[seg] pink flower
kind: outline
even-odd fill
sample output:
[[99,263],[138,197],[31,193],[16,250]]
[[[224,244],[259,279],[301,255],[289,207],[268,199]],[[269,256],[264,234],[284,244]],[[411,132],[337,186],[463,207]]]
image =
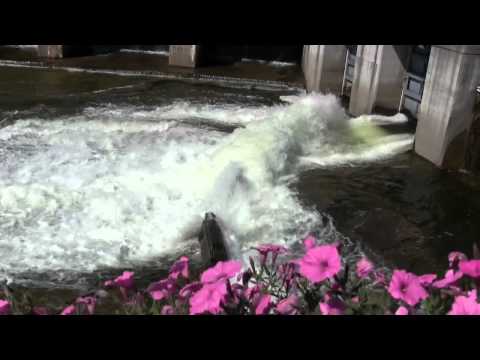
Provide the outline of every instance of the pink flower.
[[461,261],[459,265],[459,268],[461,272],[473,278],[480,278],[480,260],[472,260],[468,261]]
[[459,252],[451,252],[448,256],[449,266],[452,267],[456,266],[460,261],[467,260],[467,256],[463,253]]
[[11,309],[11,305],[9,301],[4,300],[0,300],[0,315],[7,315],[10,313]]
[[474,290],[469,292],[467,297],[465,296],[458,296],[456,297],[451,310],[447,315],[480,315],[480,305],[477,301],[477,294],[476,290]]
[[194,282],[192,283],[191,283],[182,288],[179,293],[179,296],[184,299],[188,298],[198,291],[202,288],[203,284],[199,282]]
[[343,315],[346,307],[344,303],[339,299],[331,296],[327,294],[325,297],[324,302],[319,303],[320,312],[321,310],[322,315]]
[[[234,284],[230,286],[233,294],[233,300],[235,304],[238,304],[243,297],[244,291],[244,286],[243,286],[240,284]],[[227,283],[227,291],[228,289],[229,283]]]
[[260,294],[260,290],[261,290],[259,285],[255,285],[254,287],[248,288],[245,291],[245,297],[246,297],[248,301],[253,302],[253,300],[256,296]]
[[378,285],[385,286],[387,285],[386,279],[384,274],[380,272],[375,272],[374,275],[374,285]]
[[90,315],[93,315],[95,310],[96,304],[96,298],[92,297],[81,297],[76,300],[77,305],[78,304],[82,304],[86,306],[87,310]]
[[293,280],[297,273],[299,269],[299,264],[293,261],[288,262],[280,265],[278,269],[279,274],[281,274],[283,281],[288,287]]
[[409,315],[408,309],[405,307],[404,306],[400,306],[395,313],[395,315]]
[[356,267],[356,273],[358,277],[362,279],[368,277],[369,274],[373,271],[374,267],[374,266],[367,258],[363,257],[360,261],[357,262]]
[[242,264],[238,261],[228,261],[224,262],[220,261],[213,267],[205,271],[201,276],[201,281],[203,284],[214,283],[220,281],[224,281],[236,275],[242,268]]
[[34,307],[32,310],[32,314],[35,315],[39,315],[37,316],[44,315],[49,315],[47,308],[43,307]]
[[418,302],[427,298],[428,294],[421,284],[417,276],[411,273],[401,270],[395,270],[392,277],[388,290],[390,294],[394,299],[401,300],[411,306],[415,306]]
[[112,287],[116,284],[112,281],[114,280],[109,280],[105,282],[104,285],[104,286],[108,288],[108,287]]
[[123,288],[128,289],[132,288],[134,284],[134,274],[135,273],[126,271],[122,275],[118,277],[113,281],[115,285],[116,285]]
[[330,278],[331,278],[339,272],[341,267],[341,262],[337,247],[330,245],[324,245],[310,249],[300,261],[300,273],[309,280],[314,283],[318,283]]
[[175,312],[173,307],[169,305],[166,305],[162,308],[161,315],[175,315]]
[[291,296],[279,302],[275,309],[279,314],[286,315],[296,315],[298,312],[296,308],[298,304],[298,297],[294,295],[291,295]]
[[340,240],[339,242],[338,240],[334,242],[330,245],[333,246],[338,249],[339,254],[342,250],[344,245]]
[[356,296],[351,299],[352,303],[356,304],[360,303],[360,298],[357,296]]
[[176,288],[175,285],[175,280],[172,278],[166,278],[168,279],[161,280],[157,282],[152,284],[147,288],[147,292],[149,292],[149,293],[155,301],[160,301],[170,296],[174,293]]
[[76,307],[73,305],[71,305],[67,307],[62,311],[60,315],[74,315],[76,312]]
[[267,294],[263,295],[261,295],[261,296],[256,307],[255,312],[256,315],[267,315],[269,312],[272,306],[271,300],[271,296]]
[[272,244],[267,244],[265,245],[260,245],[259,247],[255,248],[254,249],[258,251],[261,255],[261,265],[265,265],[267,258],[269,253],[272,253],[272,265],[274,265],[277,258],[279,254],[287,252],[287,248],[283,246],[276,245]]
[[304,241],[305,250],[307,251],[315,247],[316,245],[316,238],[314,236],[310,235]]
[[431,285],[433,281],[437,278],[437,275],[433,274],[424,274],[426,275],[419,276],[418,279],[419,280],[421,285],[426,286]]
[[460,271],[455,272],[455,271],[451,269],[446,272],[444,279],[433,282],[433,287],[438,288],[445,288],[455,284],[457,281],[463,277],[463,273]]
[[170,274],[169,277],[173,278],[171,279],[177,280],[180,275],[187,280],[189,276],[189,258],[184,256],[174,263],[170,270]]
[[218,281],[220,282],[214,283],[204,284],[202,288],[190,299],[190,315],[202,314],[207,313],[216,314],[220,313],[222,309],[221,304],[227,294],[226,282]]

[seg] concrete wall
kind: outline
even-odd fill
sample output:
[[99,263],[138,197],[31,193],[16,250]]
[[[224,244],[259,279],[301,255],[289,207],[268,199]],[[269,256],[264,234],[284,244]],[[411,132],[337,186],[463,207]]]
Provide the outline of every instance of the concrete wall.
[[305,45],[303,50],[302,67],[305,76],[307,92],[318,92],[340,94],[343,80],[347,50],[345,45]]
[[38,56],[48,58],[63,58],[64,54],[63,55],[64,46],[62,45],[38,45],[37,49],[38,53]]
[[394,112],[399,108],[400,103],[404,77],[408,68],[408,62],[412,47],[408,45],[395,46],[393,45],[358,45],[349,109],[350,113],[356,116],[373,112],[377,108],[384,110]]
[[475,88],[480,82],[480,45],[432,45],[423,97],[418,117],[418,123],[416,136],[415,151],[438,166],[446,168],[459,168],[464,166],[468,140],[468,131],[472,123],[476,96]]
[[199,53],[200,49],[199,45],[170,45],[169,65],[183,67],[195,68],[198,64],[199,58]]

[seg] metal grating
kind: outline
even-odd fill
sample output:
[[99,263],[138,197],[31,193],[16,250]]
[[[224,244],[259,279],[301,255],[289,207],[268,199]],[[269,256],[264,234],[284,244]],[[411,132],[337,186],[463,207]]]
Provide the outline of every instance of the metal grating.
[[354,74],[356,59],[357,45],[345,45],[347,48],[347,53],[345,63],[345,68],[343,81],[341,95],[349,95],[353,82]]
[[399,111],[408,110],[412,115],[416,117],[418,113],[422,99],[430,52],[430,46],[426,45],[418,45],[413,48],[408,70],[405,76],[401,99],[399,109]]

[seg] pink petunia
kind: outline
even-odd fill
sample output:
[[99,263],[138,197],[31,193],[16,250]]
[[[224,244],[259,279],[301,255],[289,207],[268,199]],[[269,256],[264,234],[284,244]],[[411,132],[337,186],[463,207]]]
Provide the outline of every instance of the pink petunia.
[[175,280],[179,279],[180,274],[183,278],[188,279],[189,275],[189,261],[188,257],[183,256],[177,261],[173,264],[170,270],[170,274],[169,277]]
[[176,288],[175,280],[171,278],[167,278],[159,281],[150,285],[147,289],[147,291],[155,301],[160,301],[171,296],[175,292]]
[[261,290],[259,285],[256,285],[252,287],[246,289],[244,293],[247,300],[251,302],[252,302],[254,298],[258,295],[259,295]]
[[331,278],[339,272],[341,268],[341,262],[337,247],[330,245],[324,245],[310,249],[300,261],[300,273],[309,280],[314,283],[318,283],[330,278]]
[[468,292],[468,296],[457,296],[448,315],[480,315],[480,305],[477,301],[477,294],[476,290]]
[[463,253],[454,251],[456,252],[453,252],[449,253],[448,257],[449,265],[452,268],[456,266],[460,261],[467,260],[467,256]]
[[330,245],[333,246],[338,249],[339,254],[342,250],[344,245],[340,240],[339,242],[338,240],[334,242]]
[[256,315],[267,315],[272,307],[271,296],[272,295],[266,294],[262,295],[258,301],[258,304],[256,305],[255,312]]
[[275,309],[279,314],[286,315],[296,315],[298,312],[297,308],[296,308],[298,304],[298,297],[294,295],[292,295],[287,298],[279,302]]
[[161,315],[175,315],[175,311],[173,307],[169,305],[166,305],[162,308]]
[[10,314],[11,309],[11,305],[9,301],[4,300],[0,300],[0,315],[6,315]]
[[76,307],[73,305],[71,305],[67,307],[62,311],[60,315],[74,315],[76,312]]
[[289,262],[282,264],[278,267],[278,271],[286,285],[289,286],[290,284],[293,280],[297,273],[299,269],[299,264],[293,261],[289,261]]
[[405,307],[404,306],[400,306],[395,313],[395,315],[409,315],[408,309]]
[[220,281],[216,283],[204,284],[202,288],[191,297],[190,302],[190,315],[202,314],[206,313],[217,314],[221,312],[222,310],[221,304],[227,294],[226,282]]
[[220,261],[213,267],[205,271],[201,276],[201,282],[204,284],[215,283],[219,281],[223,281],[227,280],[236,275],[241,271],[242,267],[241,262],[237,261],[228,261],[224,262]]
[[82,304],[86,307],[89,314],[92,315],[93,315],[95,310],[96,304],[96,298],[92,297],[81,297],[76,300],[77,305],[78,304]]
[[435,274],[424,274],[426,275],[419,276],[418,279],[419,280],[421,285],[426,286],[431,285],[433,282],[437,277],[437,275]]
[[260,247],[253,248],[256,250],[260,253],[261,257],[261,264],[265,266],[269,253],[272,253],[272,265],[274,265],[279,254],[287,252],[287,248],[283,246],[271,244],[267,244],[263,245],[258,246]]
[[191,297],[191,296],[202,288],[203,284],[199,282],[194,282],[192,283],[191,283],[182,288],[179,293],[179,296],[184,299]]
[[115,286],[115,284],[113,280],[109,280],[105,282],[104,285],[104,286],[108,288],[111,287]]
[[311,235],[305,239],[303,243],[304,243],[305,249],[307,251],[315,247],[316,245],[316,241],[317,241],[315,237]]
[[411,306],[415,305],[419,302],[426,299],[428,297],[428,293],[426,291],[422,286],[417,276],[411,273],[401,270],[395,270],[392,277],[388,290],[390,294],[394,299],[401,300]]
[[131,289],[134,285],[134,273],[132,272],[125,271],[122,275],[118,277],[113,281],[115,285],[125,289]]
[[440,280],[433,282],[433,287],[438,288],[445,288],[450,286],[455,285],[455,283],[463,277],[463,273],[460,271],[455,272],[455,271],[451,269],[446,272],[446,273],[444,278]]
[[375,272],[374,275],[374,285],[386,286],[387,284],[387,282],[385,276],[386,275],[381,272]]
[[480,278],[480,260],[475,260],[465,261],[465,260],[460,262],[459,267],[460,271],[466,275],[467,275],[475,279]]
[[345,304],[339,299],[335,297],[331,297],[331,296],[327,294],[324,299],[324,302],[319,303],[320,312],[321,310],[322,315],[330,315],[328,316],[337,315],[343,315],[346,308]]
[[[234,284],[230,286],[232,287],[231,288],[233,296],[233,302],[238,305],[240,301],[244,296],[244,286],[243,286],[240,284]],[[228,282],[227,284],[227,291],[228,289]]]
[[356,263],[356,273],[358,277],[362,279],[368,277],[370,273],[374,270],[374,265],[366,258],[364,257]]

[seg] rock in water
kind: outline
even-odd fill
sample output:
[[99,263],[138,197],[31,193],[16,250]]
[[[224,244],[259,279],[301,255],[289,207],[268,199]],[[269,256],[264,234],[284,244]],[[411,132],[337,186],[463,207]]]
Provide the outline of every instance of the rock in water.
[[206,213],[205,218],[202,224],[199,236],[199,239],[203,264],[208,267],[214,266],[217,262],[228,260],[228,254],[225,240],[223,232],[217,220],[216,216],[212,213]]

